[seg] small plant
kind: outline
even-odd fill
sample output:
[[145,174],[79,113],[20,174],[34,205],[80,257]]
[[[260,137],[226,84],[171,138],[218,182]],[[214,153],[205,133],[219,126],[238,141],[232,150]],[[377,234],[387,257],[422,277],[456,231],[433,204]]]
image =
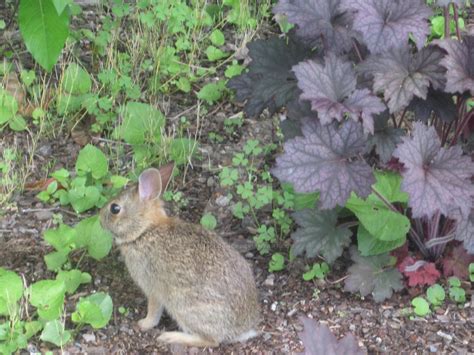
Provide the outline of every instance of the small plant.
[[203,227],[209,230],[213,230],[215,229],[217,225],[217,221],[215,217],[215,216],[210,213],[205,213],[201,218],[200,222]]
[[423,317],[431,313],[430,306],[428,302],[424,298],[420,297],[416,297],[411,302],[414,308],[414,310],[415,314],[421,317]]
[[434,306],[438,306],[442,305],[445,299],[446,295],[444,290],[442,286],[438,284],[434,284],[427,289],[427,298],[430,303]]
[[469,264],[469,278],[471,282],[474,282],[474,263],[470,263],[472,264]]
[[448,279],[449,289],[449,295],[451,299],[452,300],[457,303],[464,303],[466,300],[465,294],[465,290],[461,287],[461,281],[456,277],[451,277]]
[[269,263],[269,266],[268,271],[271,272],[275,272],[284,270],[285,266],[285,260],[284,256],[280,253],[274,253]]
[[309,281],[314,279],[315,278],[320,279],[324,279],[327,275],[329,272],[329,265],[325,262],[321,262],[323,263],[317,263],[313,264],[312,268],[303,274],[303,278],[305,281]]

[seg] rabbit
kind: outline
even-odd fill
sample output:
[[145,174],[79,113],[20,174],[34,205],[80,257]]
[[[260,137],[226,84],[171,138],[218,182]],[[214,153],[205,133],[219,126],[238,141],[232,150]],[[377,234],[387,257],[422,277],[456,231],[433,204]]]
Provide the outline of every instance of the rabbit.
[[258,335],[256,328],[260,320],[260,307],[257,290],[251,267],[242,256],[215,233],[204,229],[201,225],[188,223],[176,217],[169,217],[160,198],[167,185],[175,165],[171,163],[158,169],[150,168],[144,171],[139,177],[138,184],[128,188],[101,209],[100,218],[102,226],[113,234],[115,242],[123,255],[130,274],[146,296],[148,301],[146,317],[137,323],[142,330],[148,330],[158,325],[164,309],[177,323],[181,331],[165,331],[158,337],[159,341],[199,347],[215,347],[222,343],[241,342]]

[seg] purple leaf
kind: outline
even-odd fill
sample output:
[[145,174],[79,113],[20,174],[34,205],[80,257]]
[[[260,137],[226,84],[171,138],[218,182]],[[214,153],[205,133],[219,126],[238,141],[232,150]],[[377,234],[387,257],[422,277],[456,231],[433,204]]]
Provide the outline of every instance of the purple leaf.
[[451,2],[456,4],[457,6],[462,7],[466,5],[467,4],[467,0],[437,0],[436,3],[437,6],[448,6]]
[[474,164],[469,156],[464,156],[461,147],[457,146],[442,149],[439,137],[433,127],[428,127],[420,122],[414,122],[413,137],[403,137],[403,143],[398,146],[394,154],[404,165],[406,169],[402,174],[404,178],[402,184],[402,190],[409,194],[409,205],[412,209],[412,217],[426,217],[431,218],[438,210],[446,216],[451,209],[460,208],[464,216],[468,215],[472,209],[474,194],[474,186],[470,180],[474,172]]
[[392,157],[393,152],[396,148],[397,144],[401,142],[401,138],[404,133],[401,129],[388,126],[388,121],[389,117],[388,110],[379,115],[375,116],[375,129],[373,135],[369,135],[367,145],[369,151],[375,146],[375,151],[379,156],[383,163],[387,163]]
[[319,118],[323,124],[328,124],[334,119],[342,121],[346,114],[356,121],[361,118],[366,131],[373,132],[373,115],[385,111],[385,106],[379,98],[371,94],[368,89],[356,90],[356,77],[351,63],[343,61],[331,53],[326,57],[324,66],[313,61],[309,61],[298,64],[293,69],[298,80],[298,86],[302,91],[301,98],[310,101],[312,109],[317,111]]
[[344,290],[351,292],[360,292],[361,296],[365,296],[372,294],[376,302],[380,302],[391,297],[394,291],[398,291],[403,288],[402,281],[402,275],[396,268],[392,267],[392,257],[388,254],[366,257],[362,257],[355,246],[351,250],[351,257],[354,263],[348,270],[349,274],[345,282]]
[[272,112],[285,105],[290,101],[299,99],[299,91],[296,84],[296,79],[291,69],[292,66],[305,59],[310,57],[311,51],[299,42],[292,39],[273,38],[268,40],[256,40],[248,45],[249,51],[249,55],[252,60],[248,68],[248,72],[240,75],[231,79],[228,84],[229,88],[236,90],[236,97],[238,101],[243,101],[247,100],[245,107],[245,113],[249,116],[254,116],[259,115],[266,107]]
[[299,227],[291,236],[294,241],[292,251],[295,256],[303,254],[305,251],[308,258],[313,258],[319,254],[323,256],[326,261],[330,264],[342,255],[343,250],[351,241],[352,232],[346,227],[341,227],[337,226],[337,211],[331,210],[318,211],[313,209],[306,209],[295,212],[292,216]]
[[469,216],[462,216],[461,213],[455,213],[453,218],[457,220],[457,227],[455,233],[455,239],[463,242],[463,245],[467,252],[474,255],[474,208],[470,212]]
[[399,47],[407,45],[410,33],[419,50],[424,46],[426,38],[430,32],[428,18],[433,12],[426,6],[422,0],[343,0],[343,8],[349,10],[356,11],[353,28],[361,33],[364,41],[372,53],[381,53],[393,47]]
[[337,339],[326,325],[320,323],[319,326],[315,320],[301,315],[299,318],[304,327],[303,331],[298,333],[299,336],[305,348],[304,355],[334,355],[338,354],[353,355],[361,355],[365,353],[362,350],[358,345],[357,340],[352,333],[347,333],[339,342]]
[[319,44],[321,37],[323,40],[326,48],[339,53],[347,51],[352,47],[352,41],[353,31],[351,31],[352,17],[350,13],[341,10],[340,6],[341,0],[281,0],[273,7],[273,12],[276,14],[284,13],[287,17],[289,22],[298,25],[296,34],[313,47]]
[[444,57],[441,63],[447,70],[447,81],[445,91],[452,93],[469,91],[474,96],[474,36],[470,35],[471,36],[464,36],[462,42],[450,39],[438,40],[434,42],[448,52],[448,55]]
[[444,55],[442,51],[435,46],[425,47],[419,52],[413,55],[411,54],[408,45],[400,48],[393,48],[379,55],[369,57],[367,60],[360,64],[358,70],[365,75],[370,74],[374,76],[374,91],[379,92],[383,92],[391,113],[394,113],[406,107],[415,96],[426,99],[430,84],[436,89],[443,87],[445,79],[444,75],[446,70],[439,64]]
[[276,166],[273,170],[273,174],[281,181],[292,183],[296,192],[309,192],[320,191],[320,199],[319,204],[322,209],[330,209],[338,205],[343,206],[352,191],[362,197],[367,197],[371,191],[371,186],[375,181],[371,167],[359,156],[365,151],[366,139],[361,125],[351,120],[343,122],[338,130],[335,124],[323,126],[315,120],[307,120],[303,123],[302,130],[304,137],[297,137],[287,141],[284,145],[285,153],[276,159]]
[[426,100],[416,97],[411,102],[408,109],[414,112],[416,120],[420,120],[426,122],[433,112],[444,122],[452,122],[457,116],[456,106],[453,100],[452,95],[439,90],[435,90],[430,87]]

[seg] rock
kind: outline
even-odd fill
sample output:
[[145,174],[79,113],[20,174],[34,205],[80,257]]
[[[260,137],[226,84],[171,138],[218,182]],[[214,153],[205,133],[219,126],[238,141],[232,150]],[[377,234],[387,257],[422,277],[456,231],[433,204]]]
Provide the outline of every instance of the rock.
[[216,199],[216,204],[221,207],[225,207],[228,206],[231,200],[231,197],[228,195],[222,195],[217,198]]
[[274,286],[275,276],[274,274],[270,274],[265,280],[263,284],[268,287],[272,287]]
[[95,342],[96,340],[96,338],[94,334],[92,333],[86,333],[82,335],[83,339],[87,342]]
[[53,217],[53,213],[51,211],[47,210],[45,210],[41,211],[35,212],[35,216],[37,220],[44,221],[49,220]]
[[430,345],[429,347],[429,351],[433,353],[439,352],[438,351],[438,347],[435,345]]
[[248,259],[252,259],[254,256],[254,254],[250,252],[247,252],[245,255],[246,258]]
[[293,309],[288,312],[287,313],[287,317],[292,317],[297,311],[297,309]]
[[452,336],[440,330],[440,331],[437,332],[437,335],[443,338],[449,342],[451,342],[453,338]]
[[278,302],[275,301],[274,304],[273,302],[270,308],[273,312],[275,312],[277,308]]

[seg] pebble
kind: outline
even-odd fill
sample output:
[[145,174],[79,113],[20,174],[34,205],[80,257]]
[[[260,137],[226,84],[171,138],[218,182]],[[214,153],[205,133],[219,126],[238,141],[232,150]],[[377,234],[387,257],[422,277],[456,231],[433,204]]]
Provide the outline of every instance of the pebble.
[[275,276],[274,274],[270,274],[265,280],[263,284],[268,287],[272,287],[274,286]]
[[437,335],[447,340],[449,342],[453,340],[452,336],[440,330],[440,331],[437,332]]
[[35,218],[41,221],[45,221],[50,219],[53,217],[53,213],[52,212],[47,210],[42,210],[44,211],[39,211],[35,213]]
[[213,187],[215,184],[215,180],[212,176],[208,178],[206,183],[208,187]]
[[231,200],[231,197],[228,195],[222,195],[216,198],[216,204],[220,206],[220,207],[224,207],[228,206]]
[[438,347],[435,345],[430,345],[429,347],[429,351],[433,353],[439,352],[438,351]]
[[349,330],[353,332],[356,330],[356,326],[354,324],[350,324],[349,326]]
[[276,302],[272,303],[271,307],[270,307],[273,312],[275,312],[277,308],[278,302],[274,301]]
[[86,333],[82,335],[82,336],[86,342],[95,342],[96,340],[96,338],[94,334],[92,333]]
[[290,310],[287,314],[287,317],[291,317],[298,311],[295,309]]
[[254,256],[254,254],[250,252],[249,252],[245,254],[245,257],[248,259],[252,259]]

